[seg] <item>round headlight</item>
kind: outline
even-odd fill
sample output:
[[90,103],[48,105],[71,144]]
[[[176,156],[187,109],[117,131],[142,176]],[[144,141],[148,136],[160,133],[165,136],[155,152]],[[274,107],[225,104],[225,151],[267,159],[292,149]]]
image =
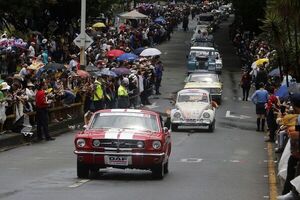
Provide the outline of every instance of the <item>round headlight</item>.
[[93,146],[98,147],[100,146],[100,140],[96,140],[98,139],[94,140],[93,141]]
[[84,139],[77,139],[76,143],[78,147],[84,147],[86,143]]
[[152,146],[154,149],[160,149],[161,147],[161,142],[159,141],[153,141]]
[[176,118],[180,118],[181,116],[180,112],[176,112],[175,114],[174,112],[174,117]]
[[137,142],[137,147],[139,148],[143,148],[144,146],[144,142],[140,141]]
[[203,113],[203,117],[206,118],[210,118],[210,114],[208,113]]

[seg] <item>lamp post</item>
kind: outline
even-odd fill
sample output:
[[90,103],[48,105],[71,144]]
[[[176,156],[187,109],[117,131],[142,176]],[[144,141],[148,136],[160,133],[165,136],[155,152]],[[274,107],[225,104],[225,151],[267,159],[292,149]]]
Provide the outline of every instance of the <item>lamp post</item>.
[[80,38],[81,42],[80,49],[80,65],[85,65],[85,42],[86,38],[85,37],[86,33],[85,35],[86,21],[86,0],[81,0],[81,29],[80,36],[81,34]]

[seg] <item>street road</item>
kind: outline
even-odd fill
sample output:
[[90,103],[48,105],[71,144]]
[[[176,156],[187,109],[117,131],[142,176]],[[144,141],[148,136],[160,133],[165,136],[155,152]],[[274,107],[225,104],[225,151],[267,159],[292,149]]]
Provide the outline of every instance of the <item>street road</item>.
[[[5,152],[0,153],[0,200],[51,200],[56,199],[61,200],[65,199],[80,200],[84,199],[111,200],[121,199],[126,200],[239,200],[255,200],[268,198],[268,178],[264,175],[268,174],[267,167],[267,153],[265,149],[264,134],[260,132],[255,132],[255,119],[254,106],[249,102],[241,101],[241,91],[238,86],[240,75],[239,61],[228,38],[228,26],[230,22],[228,21],[223,23],[215,35],[215,39],[223,56],[224,68],[222,79],[224,84],[223,103],[217,111],[217,118],[216,129],[214,133],[208,133],[204,131],[193,131],[184,130],[172,133],[173,149],[169,165],[170,173],[162,180],[152,180],[150,172],[134,170],[117,170],[107,169],[102,176],[97,176],[90,180],[81,180],[76,178],[76,158],[73,152],[73,141],[75,132],[70,132],[60,136],[54,141],[35,144],[21,147]],[[185,64],[187,51],[192,32],[186,33],[179,29],[173,36],[170,42],[166,42],[158,47],[163,53],[162,58],[165,68],[163,86],[161,91],[164,95],[151,100],[154,104],[153,109],[162,110],[169,106],[169,99],[172,94],[182,88],[185,75]],[[189,27],[196,26],[194,22]]]

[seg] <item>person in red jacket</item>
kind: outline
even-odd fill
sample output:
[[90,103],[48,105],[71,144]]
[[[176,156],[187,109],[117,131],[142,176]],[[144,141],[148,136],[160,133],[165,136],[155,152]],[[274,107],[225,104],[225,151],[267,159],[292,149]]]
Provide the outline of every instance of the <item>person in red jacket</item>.
[[35,99],[36,103],[36,111],[37,131],[37,140],[40,141],[44,139],[43,136],[44,136],[47,141],[54,140],[56,139],[54,138],[53,138],[49,135],[48,128],[48,104],[52,102],[48,101],[47,102],[47,98],[45,90],[47,89],[47,85],[45,83],[41,83],[38,88]]

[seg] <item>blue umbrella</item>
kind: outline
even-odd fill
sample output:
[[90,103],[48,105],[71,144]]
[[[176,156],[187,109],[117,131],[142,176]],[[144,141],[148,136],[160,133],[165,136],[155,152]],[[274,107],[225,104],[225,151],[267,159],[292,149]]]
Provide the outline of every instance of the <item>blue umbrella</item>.
[[132,53],[126,53],[124,54],[123,54],[116,58],[118,59],[115,60],[120,61],[133,61],[137,59],[138,57],[138,56]]
[[166,24],[166,20],[162,17],[159,17],[155,19],[154,22],[160,24]]
[[277,96],[281,99],[283,100],[287,98],[288,98],[289,94],[288,87],[285,85],[281,85],[283,86],[279,86],[281,87],[276,91],[275,96]]
[[142,51],[146,49],[147,48],[141,47],[136,49],[132,52],[135,53],[133,54],[140,55]]
[[276,76],[280,76],[280,72],[279,68],[276,68],[274,69],[268,73],[268,75],[273,77]]

